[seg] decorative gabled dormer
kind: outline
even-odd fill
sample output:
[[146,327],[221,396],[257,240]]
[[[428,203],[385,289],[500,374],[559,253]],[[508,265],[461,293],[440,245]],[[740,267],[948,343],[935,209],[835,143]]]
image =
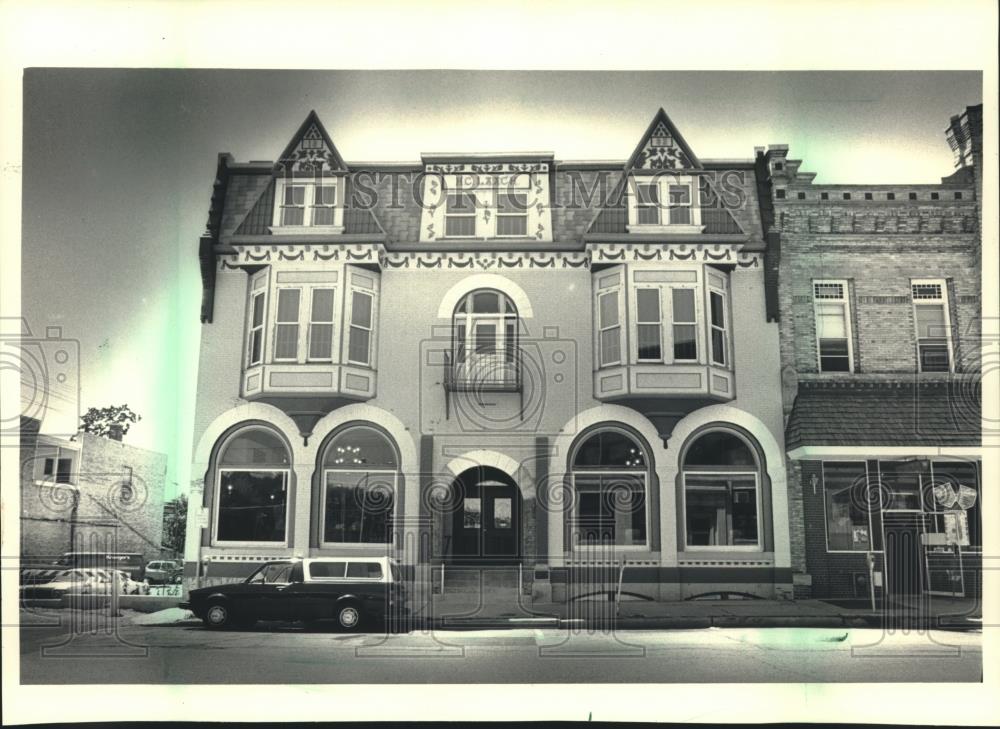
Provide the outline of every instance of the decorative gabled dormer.
[[627,185],[628,231],[638,233],[690,234],[703,232],[698,177],[702,170],[701,163],[661,107],[652,121],[626,165]]
[[423,155],[425,174],[421,191],[423,204],[420,234],[421,242],[449,241],[453,242],[490,240],[518,243],[546,243],[552,241],[549,175],[552,154],[534,154],[464,155]]
[[315,112],[311,111],[275,164],[276,177],[270,230],[274,234],[316,234],[344,232],[344,215],[347,167]]

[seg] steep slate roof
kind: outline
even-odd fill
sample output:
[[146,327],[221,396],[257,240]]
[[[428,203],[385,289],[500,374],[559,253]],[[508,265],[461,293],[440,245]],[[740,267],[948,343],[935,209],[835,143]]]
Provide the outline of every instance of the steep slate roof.
[[801,446],[958,446],[977,447],[981,445],[981,396],[977,381],[970,377],[969,381],[957,385],[955,381],[918,382],[914,380],[867,382],[800,382],[797,396],[786,426],[786,449],[790,451]]
[[[234,235],[270,235],[274,202],[275,182],[272,178],[235,231]],[[384,235],[385,232],[370,209],[348,205],[344,208],[344,234],[361,234]],[[349,182],[345,193],[348,204],[352,199]]]

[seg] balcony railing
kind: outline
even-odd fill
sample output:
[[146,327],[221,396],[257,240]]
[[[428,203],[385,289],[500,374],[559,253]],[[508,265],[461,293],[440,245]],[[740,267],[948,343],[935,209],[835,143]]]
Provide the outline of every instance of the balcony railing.
[[445,392],[446,418],[450,418],[450,399],[454,392],[483,393],[515,392],[520,394],[522,417],[524,392],[523,381],[523,356],[520,347],[513,347],[501,353],[472,353],[459,360],[455,358],[451,352],[445,352],[443,385]]

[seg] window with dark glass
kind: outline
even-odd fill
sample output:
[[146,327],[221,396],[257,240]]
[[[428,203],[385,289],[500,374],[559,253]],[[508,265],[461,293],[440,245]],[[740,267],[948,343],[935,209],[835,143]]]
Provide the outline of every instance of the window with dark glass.
[[745,548],[759,548],[761,544],[759,529],[759,498],[760,472],[755,454],[743,438],[729,431],[719,430],[705,433],[689,446],[685,454],[683,465],[685,516],[685,543],[690,547]]
[[874,547],[871,511],[878,508],[878,493],[875,489],[870,494],[866,462],[823,462],[824,507],[826,520],[827,546],[828,551],[871,551]]
[[348,352],[348,360],[353,363],[368,365],[371,361],[371,347],[373,300],[372,295],[359,291],[353,291]]
[[659,190],[657,182],[652,184],[637,184],[636,188],[637,220],[638,224],[645,224],[658,225],[660,222],[660,209]]
[[279,288],[278,293],[278,299],[275,329],[274,360],[296,360],[298,355],[300,290],[296,288]]
[[252,294],[251,299],[251,317],[249,333],[248,362],[249,367],[262,363],[263,352],[264,318],[265,291],[260,291]]
[[527,235],[528,203],[528,193],[511,190],[498,190],[497,195],[496,227],[497,237],[523,237]]
[[850,353],[850,310],[847,298],[847,285],[845,281],[823,281],[813,283],[813,296],[819,367],[819,372],[852,372],[852,365]]
[[642,288],[636,290],[636,322],[638,357],[638,361],[662,361],[661,332],[660,288]]
[[476,290],[462,298],[456,308],[453,320],[453,374],[456,381],[461,383],[505,387],[514,386],[518,380],[518,346],[517,342],[518,320],[517,310],[510,298],[497,290]]
[[647,543],[646,508],[649,474],[645,450],[632,436],[621,430],[609,429],[599,431],[589,436],[578,446],[572,461],[573,483],[576,494],[575,509],[572,515],[571,533],[574,547],[601,546],[641,546]]
[[687,185],[669,185],[668,189],[669,197],[669,220],[670,224],[690,224],[691,220],[691,188]]
[[335,290],[331,288],[313,288],[312,295],[309,328],[309,360],[326,361],[332,359],[333,347],[334,300]]
[[215,540],[223,542],[285,543],[290,462],[286,447],[274,433],[262,428],[252,428],[240,432],[225,444],[218,457],[218,483],[215,531]]
[[391,534],[392,518],[398,470],[398,461],[395,448],[381,431],[369,426],[358,425],[347,428],[336,435],[327,446],[324,458],[325,488],[323,527],[323,541],[329,543],[387,543],[392,541]]
[[468,192],[449,192],[446,197],[445,220],[445,237],[474,237],[476,232],[476,197],[474,193]]
[[673,357],[675,361],[692,361],[697,360],[697,324],[695,302],[695,290],[685,288],[673,288],[671,292],[672,300],[673,330]]
[[711,337],[712,360],[714,364],[726,365],[727,361],[726,349],[727,333],[727,319],[724,294],[716,291],[710,291]]
[[604,366],[621,363],[621,330],[618,298],[619,294],[618,289],[599,294],[598,299],[600,365]]
[[946,285],[944,281],[925,281],[912,283],[911,288],[916,334],[919,372],[950,372],[951,362],[949,342],[950,332],[949,312],[946,297]]

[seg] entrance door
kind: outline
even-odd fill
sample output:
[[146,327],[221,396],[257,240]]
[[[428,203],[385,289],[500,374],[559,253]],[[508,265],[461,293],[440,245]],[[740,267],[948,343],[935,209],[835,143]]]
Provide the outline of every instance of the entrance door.
[[883,514],[886,573],[886,590],[889,596],[916,595],[922,591],[923,557],[923,548],[920,537],[922,531],[922,514],[915,512],[896,512],[888,511]]
[[453,516],[449,559],[454,562],[473,564],[510,564],[518,562],[520,557],[520,492],[515,483],[506,475],[496,469],[485,467],[478,467],[464,472],[454,483],[461,497]]

